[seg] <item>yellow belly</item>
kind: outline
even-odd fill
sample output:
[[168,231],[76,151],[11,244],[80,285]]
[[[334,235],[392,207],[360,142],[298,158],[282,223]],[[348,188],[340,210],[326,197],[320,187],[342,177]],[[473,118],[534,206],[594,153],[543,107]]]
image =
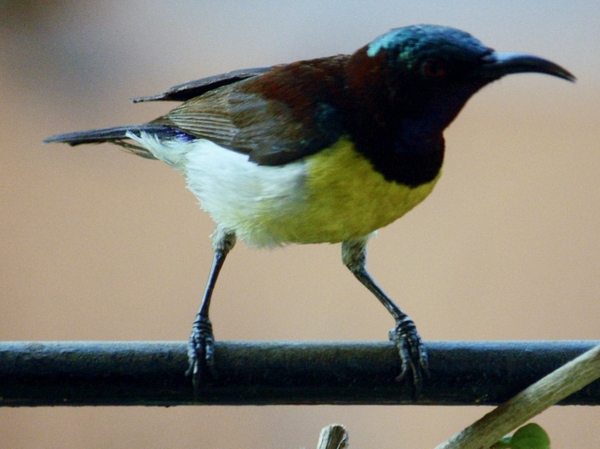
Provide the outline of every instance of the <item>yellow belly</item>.
[[333,243],[364,236],[395,221],[422,201],[432,190],[440,175],[429,183],[413,188],[393,182],[386,181],[382,175],[375,171],[370,161],[356,151],[351,141],[347,138],[342,138],[331,147],[314,155],[307,157],[302,200],[284,214],[276,217],[271,213],[263,217],[261,226],[283,243],[316,243],[329,242]]
[[234,232],[249,245],[257,247],[274,246],[289,243],[334,243],[365,236],[401,217],[419,203],[431,192],[439,176],[432,181],[414,188],[387,180],[374,169],[370,161],[358,152],[349,138],[343,137],[329,148],[300,160],[280,166],[261,166],[249,161],[247,155],[229,150],[207,140],[200,139],[190,142],[162,141],[143,133],[137,140],[156,157],[183,171],[187,179],[189,188],[198,198],[202,206],[222,229]]

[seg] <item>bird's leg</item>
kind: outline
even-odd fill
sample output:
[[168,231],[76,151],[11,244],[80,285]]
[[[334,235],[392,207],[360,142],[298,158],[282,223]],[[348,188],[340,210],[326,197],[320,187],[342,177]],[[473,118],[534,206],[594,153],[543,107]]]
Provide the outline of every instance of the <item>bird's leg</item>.
[[416,393],[418,397],[422,386],[424,376],[428,375],[428,363],[427,354],[414,323],[389,297],[375,282],[366,270],[366,246],[370,236],[344,241],[342,245],[342,259],[344,263],[355,276],[386,308],[396,321],[396,327],[389,332],[389,339],[394,342],[398,348],[402,366],[397,381],[404,379],[411,370]]
[[197,390],[204,367],[208,368],[214,377],[216,373],[214,366],[214,337],[212,329],[212,325],[209,318],[209,310],[211,298],[218,276],[227,255],[235,244],[236,240],[235,232],[227,232],[217,227],[213,235],[213,243],[214,259],[201,304],[192,327],[188,348],[188,354],[189,366],[185,376],[191,375],[195,391]]

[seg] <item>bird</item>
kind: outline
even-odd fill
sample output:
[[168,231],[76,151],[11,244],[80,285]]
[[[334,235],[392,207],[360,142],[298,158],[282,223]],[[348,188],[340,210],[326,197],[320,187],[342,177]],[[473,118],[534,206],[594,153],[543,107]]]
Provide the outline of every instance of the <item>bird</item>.
[[342,263],[380,301],[396,322],[388,336],[395,345],[401,362],[397,381],[411,380],[416,392],[420,391],[429,374],[427,351],[414,322],[373,279],[366,268],[367,242],[379,230],[406,214],[430,194],[441,175],[445,145],[443,133],[471,97],[483,87],[507,75],[522,73],[541,73],[574,82],[575,76],[558,64],[531,54],[494,51],[466,32],[451,27],[425,24],[394,28],[352,53],[270,66],[238,70],[177,85],[156,95],[131,99],[135,103],[153,101],[176,101],[181,103],[161,117],[143,124],[61,134],[47,138],[44,142],[74,145],[111,142],[138,156],[162,161],[184,174],[187,185],[216,224],[212,237],[213,261],[199,309],[189,338],[187,375],[192,377],[194,388],[206,379],[219,375],[215,360],[214,336],[209,310],[216,282],[228,254],[239,238],[252,248],[275,247],[290,244],[341,243]]

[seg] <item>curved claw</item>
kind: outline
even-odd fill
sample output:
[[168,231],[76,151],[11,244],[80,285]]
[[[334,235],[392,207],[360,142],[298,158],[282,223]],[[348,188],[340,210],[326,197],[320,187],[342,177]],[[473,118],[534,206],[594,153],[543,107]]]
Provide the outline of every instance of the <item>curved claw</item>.
[[189,366],[185,373],[186,376],[192,376],[192,383],[196,392],[202,378],[209,374],[214,378],[216,375],[214,359],[214,337],[210,320],[206,317],[198,320],[194,322],[189,340],[188,353]]
[[415,397],[419,397],[422,390],[424,379],[429,376],[429,368],[427,352],[417,331],[414,322],[408,318],[398,322],[395,328],[390,331],[389,336],[390,340],[394,342],[398,350],[401,361],[401,369],[400,373],[395,380],[399,382],[405,379],[408,374],[412,372],[413,383],[415,390]]

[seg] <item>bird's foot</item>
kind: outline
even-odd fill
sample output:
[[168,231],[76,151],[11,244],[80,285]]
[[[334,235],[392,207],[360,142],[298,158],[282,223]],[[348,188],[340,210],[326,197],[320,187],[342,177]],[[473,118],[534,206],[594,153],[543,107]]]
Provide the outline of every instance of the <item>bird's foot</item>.
[[195,393],[196,392],[202,380],[209,378],[216,378],[216,373],[214,359],[214,337],[212,329],[212,325],[208,317],[198,317],[193,324],[188,347],[188,354],[189,366],[185,374],[187,376],[191,376]]
[[389,336],[390,340],[394,342],[399,352],[401,363],[401,369],[400,373],[395,379],[399,382],[403,380],[411,373],[415,392],[415,397],[419,397],[422,389],[424,379],[429,376],[428,359],[426,350],[412,320],[406,318],[397,322],[395,328],[390,331]]

